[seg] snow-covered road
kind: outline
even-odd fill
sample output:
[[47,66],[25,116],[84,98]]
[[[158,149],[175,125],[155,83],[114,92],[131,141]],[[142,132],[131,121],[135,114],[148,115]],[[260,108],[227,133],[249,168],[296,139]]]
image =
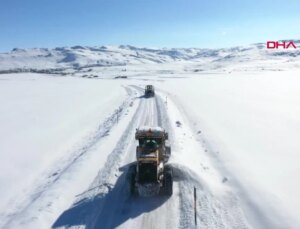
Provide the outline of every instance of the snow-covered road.
[[141,89],[134,86],[133,88],[139,92],[139,96],[135,100],[138,104],[130,122],[128,124],[125,130],[118,140],[116,140],[117,144],[109,155],[105,164],[87,190],[78,196],[74,204],[59,217],[53,226],[54,228],[64,226],[77,225],[81,225],[87,228],[113,228],[117,227],[134,228],[156,228],[155,224],[157,221],[161,222],[160,228],[177,227],[177,219],[176,214],[177,209],[175,196],[169,199],[164,197],[142,198],[137,199],[130,197],[126,175],[128,165],[135,160],[135,152],[136,144],[134,136],[136,128],[140,126],[155,126],[163,122],[160,107],[158,103],[159,98],[143,98]]
[[[194,228],[193,188],[197,187],[198,197],[197,205],[198,211],[197,218],[199,227],[212,228],[246,228],[250,227],[245,217],[237,196],[230,190],[222,179],[222,175],[210,167],[208,160],[204,155],[205,150],[194,137],[179,111],[171,101],[163,100],[166,96],[162,92],[154,98],[146,98],[139,96],[136,100],[138,104],[131,120],[107,159],[105,164],[87,190],[77,196],[76,200],[72,206],[63,212],[53,225],[54,228],[75,226],[79,225],[84,228]],[[136,143],[134,139],[135,127],[147,125],[154,126],[160,124],[170,132],[172,146],[174,146],[173,158],[171,158],[175,173],[174,193],[171,198],[162,197],[140,198],[130,197],[126,173],[129,164],[134,161]],[[211,183],[219,183],[220,193],[214,193],[211,188],[202,177],[202,173],[206,173]],[[139,87],[133,86],[139,93],[141,96],[143,91]],[[194,162],[190,165],[191,157]]]

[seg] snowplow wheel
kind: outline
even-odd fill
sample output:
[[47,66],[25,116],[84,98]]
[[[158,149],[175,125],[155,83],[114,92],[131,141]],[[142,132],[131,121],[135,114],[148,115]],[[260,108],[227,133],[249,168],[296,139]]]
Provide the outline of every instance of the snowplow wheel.
[[133,174],[131,175],[130,186],[130,191],[131,195],[136,195],[137,193],[135,185],[135,174]]
[[164,162],[167,163],[171,155],[171,147],[170,146],[166,146],[165,154],[164,158]]
[[128,174],[127,175],[129,184],[130,194],[132,195],[136,195],[137,191],[136,190],[135,184],[136,170],[136,165],[131,165],[128,170]]
[[173,194],[173,176],[172,171],[169,167],[168,169],[166,169],[164,177],[164,189],[165,195],[170,196]]

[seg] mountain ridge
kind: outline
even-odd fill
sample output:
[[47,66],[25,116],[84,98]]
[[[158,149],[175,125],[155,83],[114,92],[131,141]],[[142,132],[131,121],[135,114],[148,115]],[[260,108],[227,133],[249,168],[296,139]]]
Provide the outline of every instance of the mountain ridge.
[[[197,63],[199,62],[204,63],[208,66],[217,63],[227,64],[230,62],[233,64],[237,62],[241,63],[257,61],[262,61],[277,60],[281,59],[294,61],[300,57],[300,49],[288,49],[268,50],[265,43],[256,43],[245,46],[239,46],[228,48],[213,49],[205,48],[155,48],[137,47],[129,45],[111,46],[80,46],[80,45],[68,47],[46,48],[34,48],[26,49],[14,48],[11,52],[0,53],[0,71],[28,71],[29,69],[40,70],[51,69],[49,70],[62,69],[75,69],[89,67],[98,67],[121,66],[137,64],[156,64],[171,63],[175,61],[181,61]],[[300,46],[300,40],[292,40],[299,48]]]

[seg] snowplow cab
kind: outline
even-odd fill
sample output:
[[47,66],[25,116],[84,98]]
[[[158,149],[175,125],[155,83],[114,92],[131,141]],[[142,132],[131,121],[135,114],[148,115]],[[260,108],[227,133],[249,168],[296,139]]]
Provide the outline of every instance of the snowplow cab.
[[136,153],[137,161],[139,161],[143,160],[147,158],[153,158],[154,156],[158,156],[157,161],[160,162],[165,160],[166,161],[169,157],[168,152],[169,154],[166,144],[166,140],[168,140],[168,134],[163,128],[159,127],[149,127],[145,126],[138,129],[137,130],[135,136],[136,140],[138,140],[138,144]]
[[146,85],[145,88],[145,97],[153,97],[155,94],[154,90],[154,86],[152,85]]

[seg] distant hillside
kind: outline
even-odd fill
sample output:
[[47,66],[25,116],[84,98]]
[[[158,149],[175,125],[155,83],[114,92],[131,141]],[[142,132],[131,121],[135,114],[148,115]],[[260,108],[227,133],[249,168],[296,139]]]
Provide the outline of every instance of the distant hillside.
[[275,63],[282,62],[295,62],[299,63],[300,49],[300,40],[294,40],[295,44],[299,47],[298,49],[280,50],[267,50],[264,43],[258,43],[243,47],[238,47],[218,49],[182,48],[161,49],[141,48],[126,45],[122,45],[117,47],[113,46],[89,47],[82,46],[66,47],[50,49],[46,48],[20,49],[14,49],[10,52],[0,54],[0,70],[2,73],[8,71],[20,72],[33,71],[59,71],[67,69],[78,69],[88,67],[115,66],[120,66],[136,64],[151,64],[170,63],[176,61],[184,61],[198,64],[201,69],[211,69],[222,68],[226,66],[235,66],[238,64],[245,64],[256,63],[257,66],[264,62],[263,67],[268,67],[269,62]]

